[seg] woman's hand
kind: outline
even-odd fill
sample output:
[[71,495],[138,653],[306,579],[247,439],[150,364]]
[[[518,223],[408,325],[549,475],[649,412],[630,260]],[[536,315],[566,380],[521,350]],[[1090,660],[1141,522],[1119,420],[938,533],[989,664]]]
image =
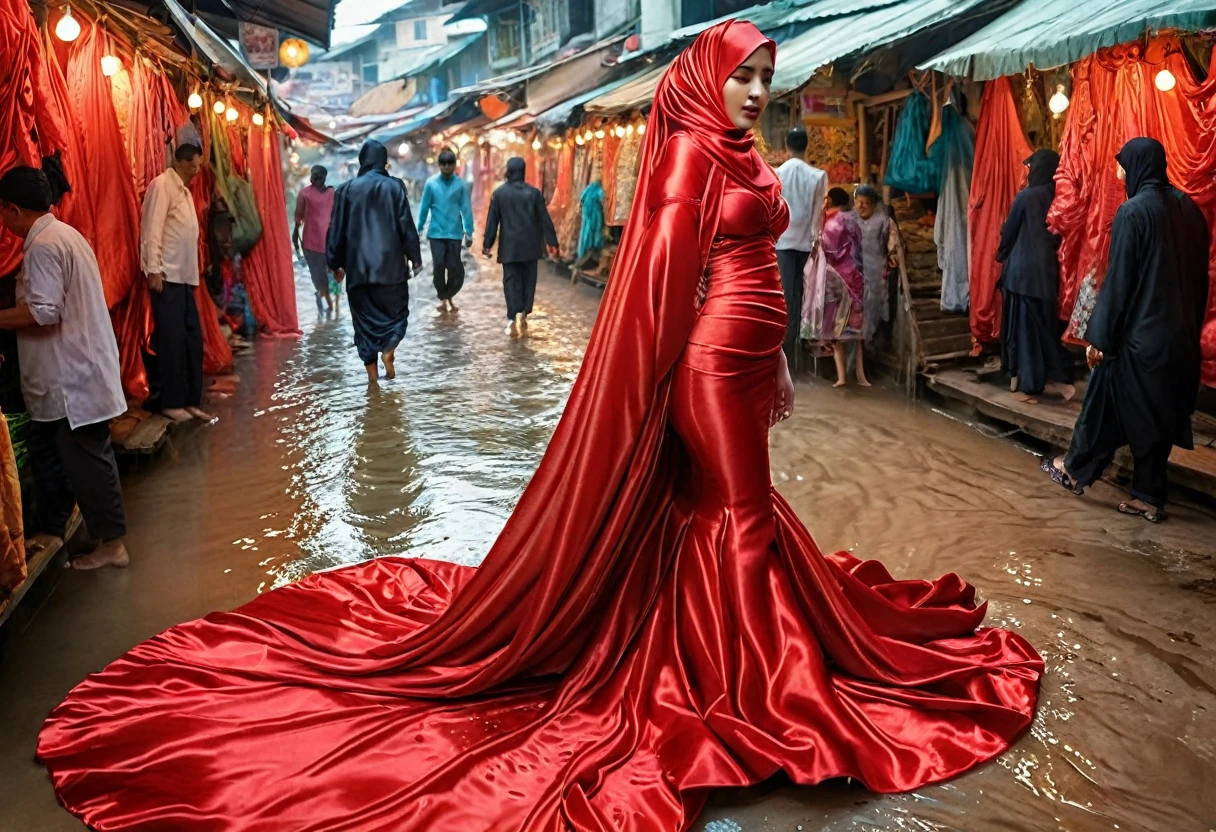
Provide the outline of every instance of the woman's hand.
[[794,400],[794,389],[792,380],[784,350],[778,352],[779,360],[777,368],[777,381],[774,401],[770,413],[770,427],[789,418],[793,414]]
[[1097,365],[1103,361],[1104,357],[1103,353],[1091,345],[1089,345],[1086,352],[1087,364],[1091,370],[1097,367]]

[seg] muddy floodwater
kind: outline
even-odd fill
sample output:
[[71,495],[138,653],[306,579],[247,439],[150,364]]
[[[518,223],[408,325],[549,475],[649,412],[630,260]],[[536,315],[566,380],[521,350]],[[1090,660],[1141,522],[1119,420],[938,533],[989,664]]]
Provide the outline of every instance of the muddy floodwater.
[[[800,381],[795,416],[773,435],[773,477],[823,547],[883,560],[897,577],[927,577],[957,570],[991,602],[988,624],[1016,629],[1037,646],[1047,664],[1040,710],[1031,731],[998,761],[955,780],[905,795],[877,797],[848,782],[801,789],[777,781],[749,791],[718,793],[693,829],[709,832],[888,830],[935,832],[1142,830],[1216,831],[1216,517],[1206,508],[1182,503],[1163,527],[1114,512],[1120,492],[1104,483],[1078,499],[1047,482],[1029,448],[881,389],[837,391],[820,382]],[[314,571],[384,555],[420,555],[477,565],[527,482],[562,411],[598,307],[599,294],[542,270],[532,339],[510,341],[496,271],[486,267],[462,292],[457,316],[436,312],[428,277],[416,278],[410,331],[398,354],[398,378],[369,393],[344,308],[335,320],[319,321],[310,294],[300,289],[301,339],[259,341],[253,354],[240,360],[241,392],[215,405],[220,423],[178,431],[160,457],[142,461],[125,475],[133,565],[126,571],[66,573],[22,635],[9,635],[0,664],[0,831],[49,832],[82,828],[56,802],[44,772],[32,760],[40,721],[73,685],[143,639],[179,622],[235,605]]]

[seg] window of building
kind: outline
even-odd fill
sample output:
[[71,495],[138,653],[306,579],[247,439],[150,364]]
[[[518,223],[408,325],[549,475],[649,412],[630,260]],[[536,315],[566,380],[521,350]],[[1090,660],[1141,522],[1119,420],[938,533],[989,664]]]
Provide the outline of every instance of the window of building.
[[414,41],[426,41],[428,38],[428,21],[424,19],[414,21]]
[[518,61],[521,57],[522,47],[520,35],[520,25],[518,19],[509,15],[500,18],[491,26],[488,32],[488,55],[491,65],[498,66]]
[[362,68],[362,80],[368,84],[379,84],[379,64],[373,63],[371,64],[365,64]]
[[557,0],[530,0],[529,5],[532,11],[530,28],[531,42],[531,49],[533,57],[540,56],[556,48],[560,42],[561,32],[561,18],[562,4]]

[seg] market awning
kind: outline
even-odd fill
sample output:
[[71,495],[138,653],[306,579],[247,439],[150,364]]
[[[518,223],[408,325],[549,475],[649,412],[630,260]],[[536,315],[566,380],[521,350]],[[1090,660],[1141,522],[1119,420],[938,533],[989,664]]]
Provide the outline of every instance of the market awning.
[[487,79],[472,85],[454,90],[451,95],[484,95],[507,92],[531,80],[566,67],[573,62],[582,62],[594,55],[602,56],[604,51],[624,41],[626,35],[618,35],[593,44],[582,50],[554,61],[520,69]]
[[197,14],[190,14],[175,0],[162,0],[174,23],[198,50],[209,63],[222,67],[241,82],[246,88],[263,97],[269,97],[265,79],[250,67],[245,60],[228,41],[221,37],[204,21]]
[[1023,71],[1028,67],[1047,69],[1072,63],[1102,48],[1137,39],[1147,32],[1168,29],[1196,31],[1216,27],[1216,0],[1036,0],[1026,0],[969,37],[923,64],[923,69],[936,69],[949,74],[987,80]]
[[895,4],[870,9],[860,14],[832,18],[817,24],[780,44],[772,88],[774,94],[783,94],[799,88],[820,68],[846,56],[875,49],[927,29],[962,17],[989,3],[985,0],[904,0]]
[[652,101],[661,77],[668,65],[664,64],[660,66],[654,66],[633,77],[616,89],[586,101],[583,105],[585,112],[596,115],[615,115],[643,108]]
[[352,103],[349,111],[352,116],[359,117],[394,113],[405,107],[416,95],[416,84],[413,78],[399,78],[378,85],[362,95]]
[[192,7],[195,12],[275,28],[307,39],[326,48],[329,46],[336,0],[194,0]]
[[642,72],[623,77],[571,98],[537,115],[534,120],[536,125],[541,128],[550,128],[559,127],[567,122],[575,109],[593,100],[598,99],[621,88],[627,84],[650,72],[649,68]]

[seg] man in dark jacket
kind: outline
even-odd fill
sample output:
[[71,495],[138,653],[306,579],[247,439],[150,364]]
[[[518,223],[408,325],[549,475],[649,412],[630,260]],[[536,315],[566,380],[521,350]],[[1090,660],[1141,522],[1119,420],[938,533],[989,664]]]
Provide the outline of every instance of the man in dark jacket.
[[558,253],[558,239],[541,191],[525,182],[526,163],[522,158],[514,157],[507,161],[506,182],[493,193],[489,209],[483,247],[487,258],[502,227],[497,260],[503,267],[504,291],[512,337],[519,337],[527,332],[527,317],[532,311],[537,279],[537,262],[544,256],[546,243],[550,255],[556,257]]
[[383,144],[368,140],[359,153],[360,168],[357,177],[337,188],[327,240],[327,262],[337,275],[345,271],[349,306],[355,331],[355,344],[372,383],[378,380],[378,357],[382,357],[387,379],[395,378],[395,349],[405,335],[408,317],[408,280],[410,276],[406,258],[416,271],[422,267],[419,236],[412,215],[404,182],[387,174],[388,153]]
[[1108,269],[1084,336],[1090,342],[1089,362],[1095,366],[1067,457],[1043,460],[1043,468],[1058,482],[1078,494],[1099,478],[1120,447],[1129,445],[1135,464],[1130,500],[1119,504],[1119,511],[1157,522],[1165,518],[1168,461],[1172,447],[1193,448],[1191,417],[1196,405],[1201,363],[1200,336],[1207,304],[1209,228],[1195,202],[1169,184],[1165,148],[1154,139],[1139,138],[1129,141],[1117,156],[1129,200],[1119,208],[1112,225]]

